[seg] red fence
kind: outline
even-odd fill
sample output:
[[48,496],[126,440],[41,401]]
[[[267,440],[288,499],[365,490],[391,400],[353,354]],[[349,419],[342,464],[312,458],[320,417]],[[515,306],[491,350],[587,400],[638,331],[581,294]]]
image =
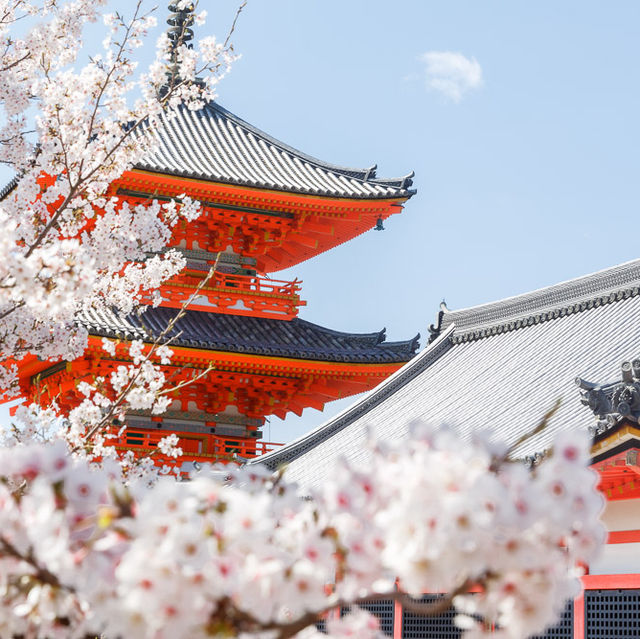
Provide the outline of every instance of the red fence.
[[[284,319],[291,319],[297,315],[299,307],[307,304],[298,297],[301,289],[299,281],[284,281],[267,279],[255,276],[237,275],[216,272],[208,283],[199,290],[198,296],[189,307],[198,310],[209,310],[216,308],[235,314],[247,314],[255,316],[270,317],[278,316]],[[187,271],[180,274],[161,287],[162,306],[180,307],[191,295],[202,281],[204,274],[192,271]]]
[[[184,461],[197,461],[201,463],[252,458],[265,454],[277,448],[283,444],[252,439],[191,433],[179,435],[179,447],[184,451],[180,459]],[[121,436],[108,442],[120,449],[132,449],[143,454],[155,453],[159,441],[169,434],[166,430],[160,431],[148,431],[141,429],[131,428],[124,431]],[[158,453],[159,458],[166,460],[164,456]]]

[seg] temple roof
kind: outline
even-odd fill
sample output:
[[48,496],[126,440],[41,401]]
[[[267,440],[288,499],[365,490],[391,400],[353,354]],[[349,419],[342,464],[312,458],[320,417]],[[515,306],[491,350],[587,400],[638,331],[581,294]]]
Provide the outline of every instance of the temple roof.
[[135,167],[139,169],[222,183],[321,196],[362,199],[408,198],[416,192],[411,187],[413,173],[401,178],[376,178],[376,166],[366,169],[356,169],[332,165],[305,154],[277,140],[236,116],[216,103],[212,102],[194,112],[183,106],[160,115],[160,126],[144,129],[153,139],[153,148]]
[[[188,310],[166,337],[176,336],[170,345],[229,352],[310,360],[352,363],[403,363],[413,357],[418,346],[418,336],[411,340],[398,342],[385,342],[385,331],[366,334],[345,333],[331,330],[298,318],[283,320]],[[161,307],[156,308],[148,307],[141,317],[135,314],[123,316],[114,311],[84,311],[79,318],[92,335],[115,338],[151,341],[163,331],[179,310]]]
[[290,478],[313,485],[330,474],[338,456],[367,461],[364,446],[368,427],[372,428],[378,439],[408,438],[408,424],[417,418],[435,424],[449,423],[467,438],[476,431],[489,430],[511,443],[532,429],[558,398],[562,403],[547,429],[518,448],[514,454],[522,457],[547,450],[555,432],[561,429],[587,429],[596,423],[593,412],[582,403],[576,377],[600,382],[619,379],[621,362],[640,356],[640,259],[590,275],[523,295],[458,311],[444,313],[440,335],[415,358],[352,406],[306,435],[260,460],[272,467],[288,462]]

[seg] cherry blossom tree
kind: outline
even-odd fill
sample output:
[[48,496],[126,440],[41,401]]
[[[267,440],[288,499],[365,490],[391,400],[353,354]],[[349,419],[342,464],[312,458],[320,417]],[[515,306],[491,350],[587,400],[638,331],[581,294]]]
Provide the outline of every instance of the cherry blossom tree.
[[[565,434],[557,438],[552,455],[533,469],[506,460],[507,450],[480,438],[472,442],[461,441],[452,431],[419,427],[408,444],[372,444],[370,462],[365,468],[342,464],[333,478],[318,490],[306,491],[286,481],[286,471],[271,476],[259,466],[204,470],[185,483],[162,478],[151,488],[139,479],[122,483],[120,466],[109,459],[97,470],[82,459],[70,457],[64,442],[0,450],[0,466],[5,480],[0,485],[0,632],[1,636],[78,637],[102,635],[109,637],[315,637],[318,615],[346,605],[380,598],[401,600],[406,608],[433,615],[454,603],[467,638],[488,636],[521,639],[553,622],[567,598],[577,595],[579,566],[592,560],[605,535],[598,518],[602,500],[594,490],[595,477],[586,467],[590,443],[585,435]],[[341,618],[333,614],[326,625],[333,637],[381,638],[376,619],[361,610]],[[449,593],[430,608],[407,597],[425,592]]]
[[[150,460],[116,459],[104,429],[133,407],[160,413],[167,407],[165,381],[159,365],[171,360],[171,344],[162,334],[154,344],[124,344],[134,365],[116,370],[109,379],[79,387],[86,399],[68,415],[54,406],[20,406],[14,422],[5,428],[0,457],[0,637],[196,638],[201,637],[289,638],[321,636],[315,624],[323,615],[331,637],[382,637],[377,620],[356,605],[378,598],[400,600],[406,608],[433,615],[454,604],[467,639],[489,636],[517,639],[544,629],[579,587],[580,566],[592,562],[604,538],[595,476],[587,467],[590,441],[582,433],[560,434],[544,458],[531,467],[511,459],[513,450],[480,433],[470,442],[445,429],[416,426],[408,443],[371,442],[366,468],[343,462],[322,488],[309,490],[287,481],[286,468],[272,475],[259,466],[204,468],[185,482],[161,475]],[[153,201],[133,207],[109,195],[109,185],[140,158],[150,143],[146,133],[160,113],[182,104],[194,109],[210,98],[234,58],[231,44],[206,37],[192,50],[179,32],[159,40],[155,62],[143,73],[134,58],[155,18],[139,1],[128,16],[102,14],[106,0],[0,0],[0,104],[4,114],[0,131],[0,157],[17,175],[0,199],[0,345],[3,363],[0,386],[7,397],[13,392],[17,362],[27,354],[50,360],[78,358],[87,346],[87,332],[75,319],[83,309],[113,306],[126,313],[185,264],[178,252],[162,252],[178,220],[192,221],[199,213],[199,204],[184,197],[166,204]],[[108,32],[101,51],[81,65],[82,33],[87,24],[102,19]],[[160,444],[165,456],[180,456],[175,436]],[[444,593],[435,605],[413,599],[426,592]],[[349,604],[354,611],[342,618],[334,612]],[[103,348],[112,354],[117,346],[105,339]],[[183,10],[192,2],[179,0],[174,9]]]
[[[109,185],[146,152],[150,138],[145,133],[163,110],[170,113],[179,103],[195,110],[215,96],[216,85],[229,68],[234,56],[229,40],[219,44],[213,37],[200,39],[199,49],[192,48],[186,37],[192,22],[203,22],[207,12],[195,12],[176,30],[159,38],[155,63],[144,73],[138,73],[135,55],[156,17],[138,0],[134,3],[129,18],[118,13],[101,15],[107,0],[76,0],[71,2],[6,0],[0,3],[0,33],[6,44],[0,62],[0,105],[4,111],[4,125],[0,130],[0,160],[12,168],[16,176],[3,194],[0,209],[2,263],[0,267],[0,345],[4,365],[0,367],[0,392],[6,397],[14,393],[17,362],[27,354],[48,360],[73,360],[82,354],[87,345],[87,330],[75,320],[79,311],[109,307],[128,314],[150,292],[183,268],[186,260],[176,250],[164,251],[177,221],[196,219],[201,206],[187,197],[162,204],[155,200],[134,206],[108,193]],[[158,343],[150,350],[135,342],[130,347],[135,367],[121,367],[110,380],[96,380],[95,386],[82,385],[86,400],[57,427],[76,451],[89,442],[95,457],[105,456],[103,428],[115,413],[138,407],[160,413],[168,402],[161,395],[164,377],[159,367],[150,363],[153,355],[162,363],[170,354],[166,344]],[[60,412],[54,407],[22,406],[16,416],[24,427],[12,430],[11,437],[23,439],[50,432],[46,425]],[[107,32],[102,51],[92,56],[84,66],[79,65],[83,27],[102,18]],[[181,0],[172,6],[175,11],[191,10],[192,3]],[[136,468],[148,471],[153,464],[136,463]],[[106,351],[114,346],[105,340]]]

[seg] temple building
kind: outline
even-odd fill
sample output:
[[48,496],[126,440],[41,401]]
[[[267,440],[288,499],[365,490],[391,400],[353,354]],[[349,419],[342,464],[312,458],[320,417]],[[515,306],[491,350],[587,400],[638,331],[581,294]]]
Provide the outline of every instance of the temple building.
[[[601,557],[582,579],[585,591],[574,601],[568,601],[560,624],[541,635],[541,639],[616,639],[640,636],[640,358],[640,259],[590,275],[522,295],[454,312],[442,306],[429,344],[409,363],[350,407],[306,435],[259,460],[273,469],[286,463],[289,478],[311,487],[331,475],[339,455],[366,463],[365,444],[369,427],[379,439],[408,438],[408,424],[417,418],[436,425],[447,423],[468,437],[474,430],[489,430],[512,444],[532,429],[559,398],[562,402],[547,429],[518,447],[517,457],[534,459],[548,448],[555,431],[587,429],[593,434],[592,466],[600,475],[599,489],[607,500],[603,520],[609,531],[608,542]],[[453,611],[438,618],[417,617],[388,600],[367,604],[380,619],[385,633],[398,639],[460,637],[460,632],[453,626]]]
[[[124,317],[114,310],[84,312],[78,319],[90,332],[89,347],[83,357],[73,362],[43,362],[32,356],[19,362],[20,393],[31,400],[46,402],[55,399],[61,408],[68,411],[83,400],[77,384],[105,376],[128,360],[127,343],[136,338],[150,344],[163,334],[192,294],[198,293],[186,312],[165,335],[174,353],[171,366],[163,367],[174,388],[171,405],[165,415],[127,414],[127,428],[115,442],[120,450],[134,449],[144,455],[154,451],[160,437],[176,432],[186,461],[214,461],[254,457],[272,448],[260,440],[266,416],[284,417],[290,412],[300,414],[305,407],[322,409],[326,402],[374,388],[415,355],[419,336],[400,342],[386,342],[384,330],[355,334],[336,331],[299,319],[300,282],[271,279],[271,274],[316,256],[371,229],[381,228],[385,219],[400,212],[413,193],[411,175],[396,179],[377,178],[375,167],[356,169],[329,164],[289,147],[231,113],[214,101],[195,112],[184,107],[163,115],[160,126],[141,132],[154,140],[150,152],[111,185],[110,193],[134,205],[149,199],[170,200],[184,194],[202,203],[203,213],[195,222],[178,224],[167,248],[177,248],[187,259],[187,268],[160,288],[161,304]],[[189,27],[193,6],[180,11],[175,12],[168,23],[192,37]],[[103,337],[118,343],[115,355],[110,357],[101,347]],[[202,285],[212,267],[214,275]]]

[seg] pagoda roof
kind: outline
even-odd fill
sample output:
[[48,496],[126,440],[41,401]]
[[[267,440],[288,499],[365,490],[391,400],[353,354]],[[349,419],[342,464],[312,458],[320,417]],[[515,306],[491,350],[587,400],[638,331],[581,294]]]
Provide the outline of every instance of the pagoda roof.
[[416,192],[411,188],[413,173],[400,178],[376,178],[376,166],[364,169],[349,168],[326,163],[281,142],[238,117],[215,102],[209,102],[199,110],[190,110],[183,106],[161,113],[159,126],[144,126],[141,133],[152,137],[152,148],[134,168],[148,171],[235,185],[328,197],[360,199],[384,199],[407,198]]
[[[173,338],[170,345],[219,351],[257,355],[321,361],[353,363],[404,363],[414,356],[418,345],[419,335],[409,341],[385,342],[385,329],[376,333],[360,334],[334,331],[298,318],[283,320],[188,310],[182,318],[177,321],[172,331],[167,334],[167,338]],[[140,339],[149,342],[161,334],[179,311],[175,309],[162,307],[148,307],[140,316],[134,313],[124,316],[112,310],[101,311],[90,310],[82,312],[78,320],[89,330],[91,335],[129,340]]]
[[532,456],[548,448],[555,433],[561,430],[589,429],[596,425],[594,414],[582,401],[576,378],[604,382],[619,379],[621,362],[640,357],[640,259],[603,271],[522,295],[462,310],[444,312],[439,336],[415,358],[353,405],[306,435],[259,460],[274,468],[286,462],[290,478],[310,486],[329,476],[339,456],[366,462],[368,454],[365,445],[371,427],[377,439],[400,439],[409,437],[409,424],[416,418],[435,425],[447,423],[468,439],[476,432],[489,430],[502,439],[512,443],[531,430],[559,398],[562,402],[546,429],[517,448],[513,453],[518,457]]

